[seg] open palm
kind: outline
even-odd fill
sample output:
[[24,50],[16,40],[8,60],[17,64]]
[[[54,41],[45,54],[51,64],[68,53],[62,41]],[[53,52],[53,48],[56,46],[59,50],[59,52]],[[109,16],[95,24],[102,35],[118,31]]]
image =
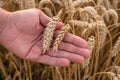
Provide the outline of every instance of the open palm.
[[[50,20],[50,18],[45,15],[45,14],[40,11],[36,9],[30,9],[28,10],[24,10],[15,12],[10,14],[10,18],[9,16],[8,18],[5,25],[4,25],[5,27],[1,34],[0,40],[2,45],[9,50],[19,57],[32,61],[34,61],[49,65],[63,66],[67,66],[71,63],[70,62],[82,63],[83,62],[85,57],[90,57],[90,53],[88,49],[87,50],[87,45],[86,41],[81,38],[76,36],[69,33],[66,34],[64,39],[61,43],[57,52],[55,54],[52,50],[52,47],[45,55],[41,55],[42,51],[42,41],[44,28],[45,28],[47,24]],[[63,25],[64,24],[59,22],[56,26],[56,31],[60,31],[59,30]]]

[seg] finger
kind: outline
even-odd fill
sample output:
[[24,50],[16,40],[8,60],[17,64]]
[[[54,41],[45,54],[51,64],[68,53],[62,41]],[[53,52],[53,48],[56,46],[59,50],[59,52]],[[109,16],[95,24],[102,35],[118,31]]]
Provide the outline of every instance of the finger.
[[41,57],[37,59],[36,62],[39,62],[43,64],[55,66],[68,66],[70,63],[71,62],[67,59],[63,58],[59,58],[53,57],[46,55],[41,55],[43,56],[39,56]]
[[68,33],[67,33],[64,38],[63,41],[70,43],[82,48],[87,48],[87,42],[83,39],[82,38],[72,34]]
[[84,57],[80,55],[68,52],[60,50],[59,50],[56,52],[51,49],[47,54],[51,55],[52,56],[60,58],[64,58],[68,59],[72,62],[78,63],[82,63],[84,61]]
[[[47,27],[47,25],[50,21],[52,19],[46,15],[41,11],[40,14],[40,22],[42,26],[43,24],[43,27]],[[56,25],[56,29],[60,29],[64,24],[62,22],[58,22]]]
[[39,14],[41,26],[42,25],[46,27],[49,22],[50,22],[51,18],[46,15],[41,11],[38,12],[41,14]]
[[81,55],[87,58],[91,57],[90,56],[90,51],[89,50],[85,48],[81,48],[77,46],[73,45],[69,43],[63,42],[61,42],[60,46],[59,44],[59,49],[62,50],[73,53]]

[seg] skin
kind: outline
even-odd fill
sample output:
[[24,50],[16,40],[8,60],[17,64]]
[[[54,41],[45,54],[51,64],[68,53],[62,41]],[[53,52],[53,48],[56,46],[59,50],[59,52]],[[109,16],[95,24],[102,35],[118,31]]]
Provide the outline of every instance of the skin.
[[[37,62],[48,65],[59,66],[67,66],[71,63],[69,62],[82,63],[83,63],[85,58],[89,58],[90,56],[90,52],[87,48],[87,42],[83,39],[79,37],[69,33],[66,33],[66,34],[62,42],[61,43],[57,52],[54,52],[51,46],[48,52],[45,53],[47,54],[42,55],[42,44],[43,32],[45,28],[50,20],[50,18],[45,15],[42,11],[35,9],[27,9],[29,10],[24,10],[13,12],[6,12],[5,10],[5,16],[3,20],[5,20],[4,23],[1,23],[0,24],[2,24],[2,27],[0,35],[0,43],[6,48],[12,52],[17,56],[24,59]],[[58,22],[56,26],[56,29],[54,35],[54,39],[62,26],[63,27],[64,24],[60,22]]]

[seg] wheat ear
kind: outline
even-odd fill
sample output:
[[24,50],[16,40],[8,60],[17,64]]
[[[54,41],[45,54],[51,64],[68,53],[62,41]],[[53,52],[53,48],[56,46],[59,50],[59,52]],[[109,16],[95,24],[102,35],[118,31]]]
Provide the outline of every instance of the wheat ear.
[[118,55],[120,51],[120,37],[119,37],[114,46],[111,52],[111,57],[114,57]]
[[70,29],[70,25],[68,24],[66,24],[61,30],[57,36],[54,42],[53,46],[53,50],[57,51],[58,49],[58,47],[60,43],[63,39],[65,35],[66,32]]
[[46,28],[45,29],[43,36],[43,39],[42,50],[43,55],[49,48],[50,47],[53,36],[54,31],[55,29],[57,21],[58,23],[58,18],[57,17],[53,17],[53,19],[48,23]]
[[[88,38],[88,48],[92,54],[92,52],[95,46],[95,37],[94,36],[90,36],[92,37]],[[90,58],[89,58],[85,59],[85,60],[83,64],[83,68],[88,66],[90,61]]]

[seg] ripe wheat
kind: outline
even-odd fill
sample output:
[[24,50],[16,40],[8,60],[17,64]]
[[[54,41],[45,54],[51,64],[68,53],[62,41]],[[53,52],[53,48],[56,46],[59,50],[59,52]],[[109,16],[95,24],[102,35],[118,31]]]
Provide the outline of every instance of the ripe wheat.
[[67,25],[63,26],[61,30],[57,36],[54,42],[53,46],[53,50],[57,51],[58,50],[58,46],[59,46],[61,41],[62,41],[64,37],[66,32],[70,29],[70,25],[69,24],[65,24]]
[[[95,37],[94,36],[90,36],[92,37],[88,38],[88,49],[90,50],[91,54],[93,50],[95,45]],[[91,58],[87,58],[87,60],[86,58],[82,66],[84,67],[88,67],[90,59]]]
[[111,57],[113,57],[117,56],[118,53],[119,55],[120,51],[120,37],[119,37],[113,48],[111,52]]
[[51,42],[53,38],[53,34],[56,27],[56,23],[60,20],[56,17],[53,17],[53,18],[48,24],[44,31],[43,38],[42,51],[43,54],[48,50],[51,44]]

